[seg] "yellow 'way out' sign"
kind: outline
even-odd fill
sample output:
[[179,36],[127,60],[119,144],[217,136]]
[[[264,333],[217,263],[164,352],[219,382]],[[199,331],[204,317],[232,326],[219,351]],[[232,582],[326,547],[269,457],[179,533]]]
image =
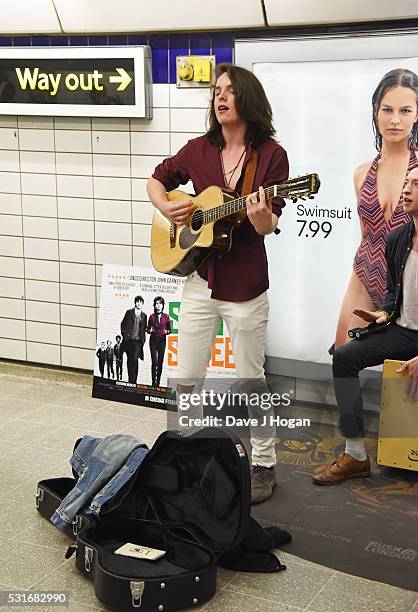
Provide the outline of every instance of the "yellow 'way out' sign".
[[[60,86],[74,92],[78,89],[85,91],[104,91],[104,86],[103,80],[104,74],[95,69],[91,72],[80,72],[82,73],[71,72],[65,75],[62,72],[50,73],[41,72],[40,67],[26,68],[15,67],[15,69],[19,84],[22,90],[30,89],[35,90],[37,89],[49,92],[51,96],[55,96]],[[133,80],[129,73],[123,68],[116,68],[117,75],[109,75],[108,79],[109,83],[117,83],[117,91],[125,91],[127,87],[131,84]]]
[[151,98],[152,94],[151,52],[146,45],[137,47],[97,48],[20,48],[0,49],[0,114],[115,116],[138,117],[150,118],[152,110]]

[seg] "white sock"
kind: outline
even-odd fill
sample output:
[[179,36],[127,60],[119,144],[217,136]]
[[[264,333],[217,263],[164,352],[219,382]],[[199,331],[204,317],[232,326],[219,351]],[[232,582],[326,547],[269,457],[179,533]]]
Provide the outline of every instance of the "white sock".
[[346,440],[345,454],[348,454],[358,461],[365,461],[367,458],[365,447],[364,440],[363,438],[350,438]]

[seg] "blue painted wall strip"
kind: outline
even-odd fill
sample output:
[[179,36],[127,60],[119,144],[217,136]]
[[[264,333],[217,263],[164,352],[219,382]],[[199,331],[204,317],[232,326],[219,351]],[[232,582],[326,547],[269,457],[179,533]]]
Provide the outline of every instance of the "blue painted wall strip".
[[26,36],[0,37],[0,47],[15,46],[105,46],[111,45],[118,46],[149,44],[152,50],[153,68],[153,83],[176,83],[176,55],[200,54],[205,55],[212,53],[217,56],[217,62],[233,62],[233,50],[235,42],[233,33],[207,33],[179,34],[153,34],[149,35],[139,34],[56,36]]

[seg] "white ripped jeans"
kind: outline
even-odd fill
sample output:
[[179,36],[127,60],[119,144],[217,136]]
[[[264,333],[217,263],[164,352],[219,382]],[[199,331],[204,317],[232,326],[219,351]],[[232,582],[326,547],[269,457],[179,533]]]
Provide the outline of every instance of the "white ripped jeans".
[[[195,272],[187,278],[184,288],[181,303],[179,322],[179,344],[178,348],[179,364],[177,372],[178,383],[182,385],[192,385],[204,378],[211,355],[212,347],[221,318],[225,321],[229,331],[235,360],[236,374],[238,379],[256,379],[265,383],[264,367],[266,331],[269,308],[267,291],[253,299],[242,302],[229,302],[211,298],[211,292],[206,281]],[[251,432],[252,454],[252,464],[270,467],[276,463],[275,450],[275,427],[268,429],[268,435],[258,436]],[[248,416],[252,417],[251,405]],[[271,411],[264,412],[269,418]]]

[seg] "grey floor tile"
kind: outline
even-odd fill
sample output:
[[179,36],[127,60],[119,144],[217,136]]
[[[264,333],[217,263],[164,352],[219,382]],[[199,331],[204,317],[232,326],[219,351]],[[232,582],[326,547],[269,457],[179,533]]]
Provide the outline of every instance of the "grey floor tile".
[[284,604],[279,603],[252,596],[249,596],[234,592],[226,588],[217,593],[213,599],[204,606],[204,611],[210,610],[214,612],[282,612],[301,609],[301,608],[290,607]]
[[11,419],[24,418],[32,412],[36,411],[41,408],[43,404],[37,402],[33,402],[27,399],[19,399],[8,397],[10,398],[2,398],[0,401],[0,416],[7,417]]
[[[14,366],[16,364],[12,364],[9,362],[0,361],[0,380],[7,380],[5,381],[14,380],[19,380],[20,378],[17,374],[16,372],[13,372]],[[25,371],[26,373],[27,369],[25,366]]]
[[[279,559],[281,563],[289,567],[300,564],[313,567],[322,567],[315,563],[279,549],[275,549],[274,553]],[[332,568],[324,568],[322,569],[327,569],[331,572],[333,572]]]
[[[196,610],[200,611],[205,609],[205,603],[201,604],[203,605],[192,605],[192,607],[184,608],[183,607],[182,612],[193,612],[191,611]],[[107,612],[108,609],[106,609],[106,612]]]
[[280,408],[280,416],[298,418],[309,418],[314,423],[318,423],[324,425],[330,425],[335,426],[335,431],[338,432],[337,426],[338,420],[338,416],[335,407],[323,405],[321,407],[297,404],[297,403],[284,408]]
[[102,399],[92,398],[91,393],[92,393],[91,388],[83,387],[77,387],[68,389],[68,393],[63,397],[57,399],[55,403],[70,407],[72,406],[78,408],[90,408],[92,411],[101,409],[108,404],[113,404],[113,402],[108,402]]
[[44,578],[31,585],[31,589],[62,591],[68,592],[70,597],[70,601],[73,605],[78,604],[89,606],[94,606],[100,608],[103,606],[96,598],[94,592],[94,583],[82,575],[76,570],[74,562],[74,556],[64,565]]
[[28,414],[25,420],[28,422],[47,424],[50,426],[60,426],[64,424],[71,424],[86,415],[86,411],[80,408],[63,406],[56,404],[44,404],[39,409]]
[[[1,584],[0,586],[0,590],[2,593],[2,600],[3,602],[3,597],[5,597],[8,595],[3,595],[4,591],[11,591],[15,592],[16,591],[16,587],[12,585]],[[9,610],[11,609],[10,606],[0,606],[0,610]],[[17,590],[22,590],[20,589],[19,589]]]
[[382,612],[386,611],[409,612],[417,598],[417,593],[384,584],[345,574],[339,573],[333,576],[331,580],[326,586],[310,603],[306,609],[319,612]]
[[12,377],[0,375],[0,387],[1,393],[3,398],[10,395],[12,392],[16,393],[16,391],[24,387],[26,383],[26,379],[20,379],[16,377]]
[[1,470],[12,470],[21,469],[19,462],[16,458],[16,444],[5,440],[1,442]]
[[33,501],[33,507],[28,504],[22,504],[16,501],[0,498],[0,515],[2,518],[1,525],[0,536],[4,538],[12,538],[29,527],[34,522],[35,510],[35,504]]
[[69,545],[72,543],[73,539],[66,536],[57,529],[45,518],[44,518],[37,511],[29,513],[32,519],[32,523],[29,527],[15,535],[12,539],[17,542],[27,543],[50,548],[61,551],[64,557],[64,555]]
[[28,471],[27,478],[25,482],[4,495],[7,499],[18,502],[22,504],[26,504],[35,509],[35,496],[37,489],[37,485],[40,480],[59,477],[72,477],[71,469],[67,460],[65,460],[52,467],[47,467],[43,470],[35,465]]
[[80,426],[75,423],[70,426],[67,426],[56,428],[51,432],[40,438],[36,441],[36,445],[39,445],[43,448],[48,448],[52,449],[63,450],[68,453],[68,459],[71,457],[75,442],[80,438],[87,434],[97,437],[103,437],[107,435],[105,432],[86,430],[85,426]]
[[156,423],[147,420],[143,419],[135,422],[133,426],[123,432],[138,438],[142,440],[150,447],[154,444],[155,441],[161,433],[167,429],[165,424],[156,422]]
[[[69,597],[69,606],[46,606],[48,607],[40,606],[35,607],[33,606],[26,606],[26,605],[22,608],[10,607],[9,610],[23,610],[26,612],[92,612],[95,610],[101,610],[99,601],[97,606],[88,606],[75,601],[73,601]],[[4,608],[0,608],[2,610]]]
[[39,580],[63,564],[64,560],[64,556],[62,552],[31,544],[21,543],[17,546],[16,542],[9,540],[4,540],[1,542],[0,555],[1,580],[14,588],[28,588],[35,582]]
[[311,402],[323,405],[335,405],[336,403],[333,384],[332,385],[332,380],[309,380],[297,379],[296,381],[295,396],[296,402]]
[[282,376],[278,375],[267,374],[266,378],[268,386],[271,392],[283,394],[283,393],[287,393],[294,394],[295,379],[291,377]]
[[225,587],[231,591],[263,599],[267,599],[272,602],[303,608],[309,604],[313,597],[331,578],[333,572],[320,566],[312,566],[288,563],[287,570],[277,573],[267,574],[240,573]]
[[[93,610],[100,610],[100,608],[96,606],[86,606],[77,602],[78,601],[72,602],[70,598],[70,602],[68,607],[64,607],[56,606],[48,608],[42,608],[42,612],[57,612],[57,610],[62,610],[62,612],[93,612]],[[39,608],[30,608],[24,607],[25,612],[39,612]]]
[[13,470],[7,469],[9,470],[1,470],[1,497],[7,497],[10,491],[12,491],[28,481],[28,473],[22,470],[12,469]]
[[161,423],[167,425],[168,418],[167,417],[167,412],[164,410],[160,410],[147,407],[146,410],[147,411],[145,416],[148,421]]
[[218,589],[223,589],[237,574],[237,572],[218,567],[217,570],[217,585]]
[[140,406],[129,404],[117,402],[113,402],[110,406],[108,402],[103,408],[100,408],[100,412],[104,410],[107,414],[124,416],[136,419],[141,418],[141,419],[146,418],[147,420],[150,416],[150,411],[157,412],[145,406]]
[[[51,467],[47,467],[45,471],[40,472],[38,465],[33,465],[28,471],[28,484],[32,485],[32,483],[36,484],[40,480],[65,476],[69,476],[72,477],[71,467],[69,461],[70,455],[65,451],[60,451],[58,455],[62,458],[58,463]],[[48,452],[52,450],[52,452],[58,452],[53,449],[44,449]],[[24,447],[25,451],[28,447]],[[66,457],[63,460],[62,457]]]
[[68,389],[65,385],[50,383],[42,381],[37,382],[26,382],[20,385],[16,385],[8,396],[17,399],[26,399],[30,398],[31,401],[43,403],[55,403],[60,399],[65,397],[69,393]]
[[79,385],[85,385],[91,383],[91,374],[71,371],[68,370],[51,368],[47,366],[32,366],[24,362],[20,363],[0,362],[0,375],[5,376],[19,380],[23,379],[30,382],[32,380],[53,382],[54,384]]
[[9,457],[9,461],[13,462],[12,466],[5,466],[6,469],[14,469],[17,467],[22,470],[26,470],[30,475],[36,470],[40,474],[41,478],[46,476],[54,467],[68,460],[68,452],[63,450],[41,448],[37,445],[26,444],[15,450]]
[[93,412],[86,415],[75,421],[75,425],[79,428],[84,428],[86,433],[93,431],[100,431],[108,435],[125,432],[129,427],[133,427],[138,420],[130,417],[115,415],[110,415],[104,409],[103,411]]
[[[68,462],[75,440],[87,433],[101,437],[113,433],[128,433],[142,439],[151,446],[160,433],[167,429],[166,412],[158,410],[91,398],[90,378],[86,376],[82,385],[66,381],[54,382],[54,371],[45,374],[44,380],[36,380],[37,368],[28,379],[21,376],[28,369],[20,365],[19,377],[6,374],[0,363],[0,438],[3,430],[1,479],[3,492],[0,502],[3,530],[0,534],[0,588],[30,588],[34,590],[67,590],[70,594],[69,612],[85,612],[106,609],[95,597],[93,584],[74,569],[74,558],[64,562],[64,553],[70,541],[39,515],[35,508],[34,497],[37,482],[48,477],[72,476]],[[382,612],[386,610],[410,612],[415,603],[414,612],[418,612],[418,594],[333,571],[284,552],[276,551],[278,557],[288,568],[285,572],[267,575],[238,573],[218,569],[218,595],[207,604],[194,608],[224,612],[263,612],[308,609],[318,612]],[[303,408],[305,417],[311,410]],[[13,524],[12,532],[8,527]]]
[[37,423],[23,419],[16,419],[14,420],[8,420],[7,424],[1,424],[0,429],[0,440],[12,442],[16,445],[23,445],[31,443],[35,443],[36,440],[45,435],[46,432],[55,430],[55,428],[44,423]]

